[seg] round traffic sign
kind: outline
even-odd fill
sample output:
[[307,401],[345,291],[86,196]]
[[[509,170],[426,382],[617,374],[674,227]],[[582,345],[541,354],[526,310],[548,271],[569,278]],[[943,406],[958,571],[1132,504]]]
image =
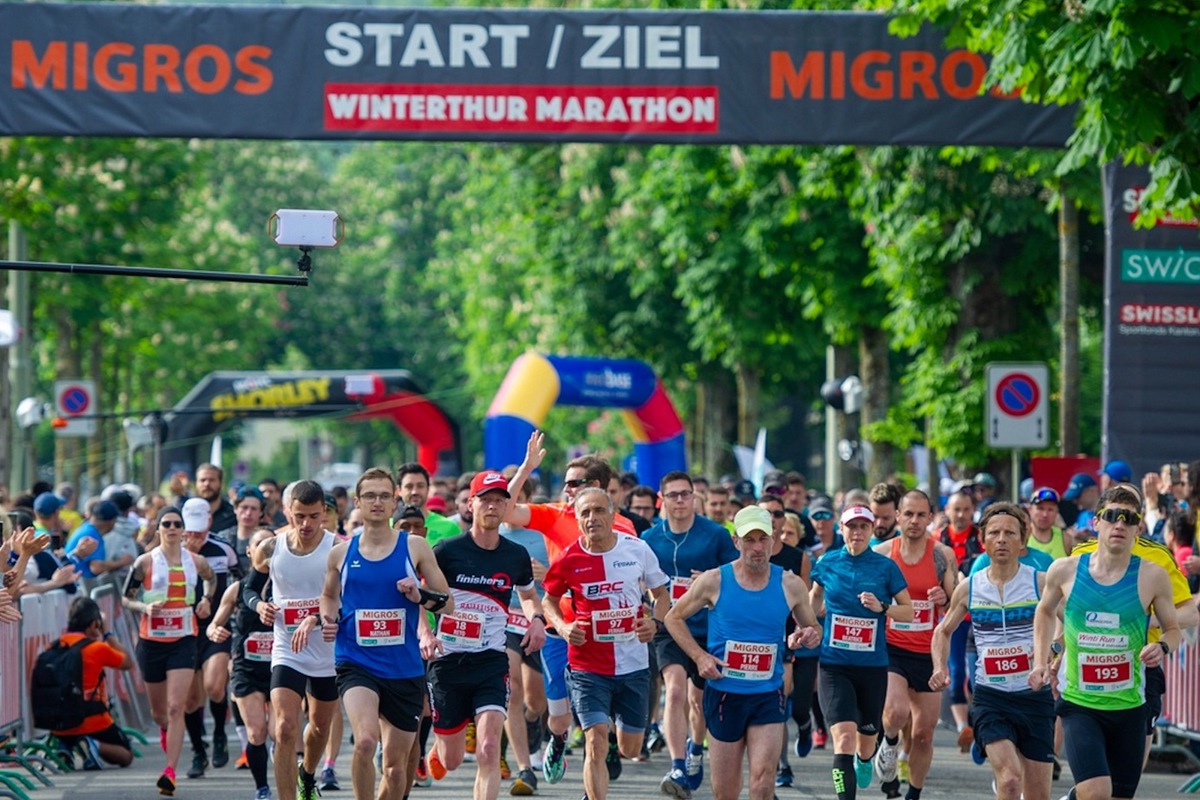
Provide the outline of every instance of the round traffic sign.
[[1000,410],[1013,417],[1025,417],[1037,409],[1040,399],[1040,391],[1037,383],[1030,375],[1022,373],[1011,373],[1002,378],[998,383],[995,392],[995,400]]
[[59,404],[65,414],[73,415],[77,415],[85,413],[90,405],[90,399],[89,394],[83,387],[77,386],[69,386],[64,389],[60,395]]

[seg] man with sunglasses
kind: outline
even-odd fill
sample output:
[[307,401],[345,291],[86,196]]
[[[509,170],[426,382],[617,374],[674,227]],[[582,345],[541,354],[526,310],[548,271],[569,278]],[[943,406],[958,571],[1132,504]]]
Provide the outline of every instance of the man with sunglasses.
[[[739,553],[726,528],[695,513],[693,482],[687,473],[672,470],[661,479],[659,496],[663,514],[659,522],[642,535],[671,581],[669,592],[672,604],[682,598],[696,575],[734,561]],[[664,794],[686,800],[703,782],[703,747],[706,731],[702,704],[704,683],[693,660],[664,629],[655,635],[654,644],[658,668],[664,683],[666,695],[662,730],[672,759],[672,770],[661,780],[660,787]],[[702,648],[706,648],[708,611],[702,609],[687,620],[688,630]]]
[[826,495],[817,495],[808,506],[808,517],[812,523],[817,535],[817,543],[810,552],[815,559],[823,554],[843,546],[843,539],[835,530],[834,510],[831,499]]
[[[1195,627],[1200,619],[1185,575],[1179,570],[1170,549],[1144,536],[1137,535],[1142,521],[1142,497],[1133,484],[1116,484],[1101,496],[1095,525],[1098,533],[1102,526],[1111,526],[1118,517],[1124,518],[1133,538],[1132,556],[1157,565],[1165,571],[1170,581],[1171,595],[1179,628],[1184,630]],[[1146,718],[1143,763],[1148,754],[1156,721],[1161,711],[1166,688],[1165,676],[1161,665],[1146,666],[1144,690],[1146,709]],[[1119,491],[1125,493],[1119,496],[1135,498],[1137,511],[1119,510],[1113,503],[1104,501],[1110,492]],[[1101,542],[1097,536],[1075,544],[1071,552],[1072,557],[1098,552]],[[1151,645],[1161,641],[1163,629],[1155,625],[1153,616],[1147,634],[1147,640]],[[1102,520],[1101,514],[1108,514]]]
[[[1143,499],[1131,485],[1117,484],[1101,494],[1096,520],[1096,544],[1079,548],[1069,557],[1057,560],[1047,573],[1045,590],[1035,612],[1033,668],[1029,676],[1029,687],[1036,691],[1054,680],[1060,664],[1051,661],[1052,645],[1061,615],[1064,678],[1056,711],[1062,720],[1067,757],[1077,786],[1070,793],[1081,800],[1134,797],[1143,767],[1146,725],[1151,724],[1146,670],[1160,667],[1165,657],[1179,648],[1182,639],[1169,575],[1156,563],[1135,553]],[[1157,618],[1159,637],[1151,642],[1147,629],[1152,618]]]

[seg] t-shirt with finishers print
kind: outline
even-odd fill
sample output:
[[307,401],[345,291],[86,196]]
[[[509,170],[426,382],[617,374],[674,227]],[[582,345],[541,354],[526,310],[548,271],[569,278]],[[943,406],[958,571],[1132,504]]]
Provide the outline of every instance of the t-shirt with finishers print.
[[439,617],[436,634],[446,653],[465,653],[492,650],[505,653],[508,610],[514,589],[529,590],[535,585],[528,552],[520,545],[501,536],[495,549],[484,549],[467,533],[440,541],[433,549],[438,564],[446,578],[454,600],[454,612]]

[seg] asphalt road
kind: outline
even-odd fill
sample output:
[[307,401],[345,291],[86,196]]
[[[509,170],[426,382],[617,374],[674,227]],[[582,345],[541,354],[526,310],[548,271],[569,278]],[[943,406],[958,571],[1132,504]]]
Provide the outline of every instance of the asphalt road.
[[[107,768],[99,772],[76,772],[54,778],[55,786],[32,791],[30,800],[152,800],[159,797],[154,786],[164,762],[155,742],[151,744],[129,769]],[[974,765],[969,756],[958,752],[952,732],[940,728],[935,735],[935,759],[922,798],[952,798],[956,800],[980,800],[993,797],[989,767]],[[190,750],[185,746],[176,798],[183,800],[251,800],[255,790],[248,771],[235,770],[232,763],[221,770],[210,769],[206,777],[191,781],[182,776],[190,760]],[[779,800],[833,799],[830,771],[832,751],[814,750],[806,760],[791,759],[795,777],[794,787],[776,790]],[[646,763],[625,762],[622,777],[610,786],[610,798],[662,798],[658,784],[670,765],[666,754],[657,754]],[[412,789],[411,800],[463,800],[471,797],[474,765],[469,763],[431,787]],[[579,756],[569,756],[566,778],[555,786],[541,785],[537,797],[576,800],[583,795]],[[1137,797],[1155,800],[1174,798],[1187,776],[1151,773],[1144,776]],[[347,745],[338,761],[341,791],[324,793],[325,800],[352,799],[348,772],[350,749]],[[1070,789],[1070,774],[1064,763],[1063,778],[1054,784],[1050,800],[1056,800]],[[876,784],[857,795],[865,800],[881,800],[884,796]],[[707,782],[694,796],[695,800],[710,800],[712,792]],[[500,797],[507,797],[509,781],[505,783]]]

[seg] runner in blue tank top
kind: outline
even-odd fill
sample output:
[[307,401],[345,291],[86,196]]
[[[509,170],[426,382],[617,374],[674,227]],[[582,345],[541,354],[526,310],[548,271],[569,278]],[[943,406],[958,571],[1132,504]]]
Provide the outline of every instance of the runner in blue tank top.
[[419,586],[421,578],[433,592],[448,593],[447,583],[427,542],[418,536],[400,535],[389,526],[396,501],[394,479],[385,469],[370,469],[359,478],[355,490],[356,504],[363,514],[363,533],[331,549],[320,605],[323,637],[334,642],[337,684],[354,736],[352,779],[356,798],[376,798],[374,761],[377,743],[382,743],[383,776],[377,797],[399,799],[408,792],[413,777],[407,773],[410,752],[418,729],[425,692],[425,670],[419,648],[417,626],[422,610],[451,611],[453,599],[423,601]]
[[851,506],[840,515],[845,547],[826,554],[812,570],[811,602],[814,612],[825,615],[817,692],[834,745],[833,780],[837,800],[855,800],[857,789],[869,787],[873,771],[871,762],[882,726],[882,714],[886,696],[888,656],[885,639],[886,619],[911,623],[914,613],[904,577],[895,561],[868,548],[874,525],[874,514],[864,506]]
[[[774,794],[774,772],[785,732],[786,698],[783,692],[783,658],[788,647],[816,647],[819,642],[818,624],[809,604],[806,585],[801,577],[770,563],[773,524],[771,514],[759,505],[741,509],[734,518],[738,560],[703,573],[666,616],[667,629],[707,681],[703,700],[709,735],[713,796],[715,800],[734,800],[741,792],[743,751],[749,759],[750,800],[770,800]],[[706,650],[691,633],[686,620],[701,609],[709,609]],[[786,622],[793,615],[797,621],[797,630],[785,641]]]

